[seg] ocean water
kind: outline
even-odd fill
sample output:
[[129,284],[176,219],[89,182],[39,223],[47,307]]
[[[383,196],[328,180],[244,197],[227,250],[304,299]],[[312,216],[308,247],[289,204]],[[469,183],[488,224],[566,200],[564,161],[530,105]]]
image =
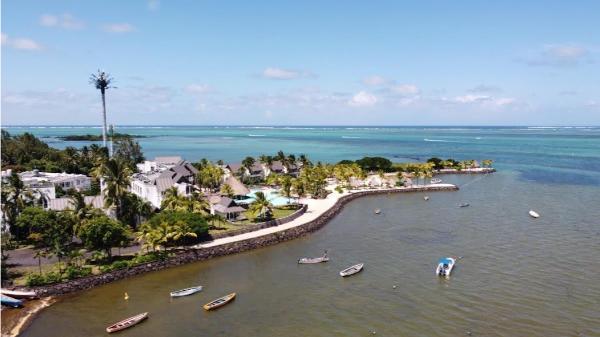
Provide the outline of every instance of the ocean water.
[[[125,336],[336,336],[384,336],[520,336],[527,337],[600,336],[600,140],[600,128],[450,128],[446,127],[374,128],[246,128],[168,127],[126,129],[130,133],[152,135],[140,140],[148,156],[178,154],[192,160],[204,157],[211,159],[238,160],[247,154],[273,153],[279,150],[307,154],[312,158],[329,162],[368,155],[381,155],[400,161],[421,159],[436,156],[464,159],[494,159],[499,172],[488,175],[443,175],[442,180],[459,185],[460,191],[429,193],[430,201],[423,201],[423,193],[372,196],[354,200],[324,228],[308,236],[274,246],[138,276],[65,297],[39,315],[22,336],[102,336],[107,325],[143,311],[151,312],[148,321],[119,334]],[[447,281],[434,275],[437,259],[446,256],[459,256],[455,270]],[[239,294],[234,302],[214,312],[204,312],[202,304],[233,291]],[[170,291],[199,284],[205,287],[202,293],[175,300],[169,298]],[[297,258],[319,256],[327,248],[331,261],[320,265],[297,265]],[[345,280],[338,275],[339,270],[359,262],[365,262],[365,271]],[[30,129],[49,140],[61,133],[83,133],[81,129],[45,129]],[[527,213],[532,208],[542,215],[534,220]],[[372,213],[376,207],[383,211],[378,217]],[[66,146],[65,142],[55,141],[54,146]],[[130,295],[128,302],[123,299],[124,291]],[[456,207],[466,201],[471,207]]]
[[[229,162],[240,162],[246,155],[274,154],[279,150],[289,153],[306,154],[315,161],[334,162],[344,159],[358,159],[364,156],[384,156],[396,161],[421,161],[433,156],[462,159],[493,159],[497,168],[519,171],[521,179],[563,184],[600,184],[600,127],[368,127],[331,127],[293,126],[285,127],[245,126],[215,127],[189,126],[116,126],[116,132],[145,136],[139,139],[147,158],[164,155],[179,155],[188,160],[194,161],[204,158]],[[65,142],[55,137],[73,134],[100,134],[100,127],[80,126],[9,126],[3,128],[14,134],[30,132],[57,148],[86,145],[90,142]]]

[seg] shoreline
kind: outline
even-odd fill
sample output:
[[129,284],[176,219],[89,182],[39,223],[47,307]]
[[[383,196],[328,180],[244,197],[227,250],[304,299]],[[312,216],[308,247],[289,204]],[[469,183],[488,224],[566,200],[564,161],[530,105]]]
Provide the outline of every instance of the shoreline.
[[40,297],[49,296],[56,296],[84,290],[133,276],[193,262],[206,260],[215,257],[229,255],[272,245],[297,238],[320,229],[339,213],[348,202],[363,196],[384,194],[441,191],[455,191],[459,189],[456,185],[448,184],[432,184],[419,186],[347,191],[341,194],[334,191],[324,199],[306,199],[301,202],[306,203],[308,208],[304,213],[292,221],[276,226],[269,227],[234,236],[224,237],[189,247],[168,250],[176,255],[161,261],[155,261],[142,264],[101,274],[75,279],[60,283],[30,288],[37,292]]
[[457,185],[443,183],[405,187],[400,187],[345,191],[341,194],[334,191],[324,199],[308,199],[302,200],[304,212],[290,222],[233,236],[227,236],[190,247],[175,250],[175,255],[163,261],[155,261],[127,268],[46,286],[32,287],[39,295],[41,299],[28,302],[35,304],[31,310],[26,310],[27,306],[20,310],[11,312],[8,318],[2,320],[2,336],[10,337],[17,336],[29,326],[39,312],[57,301],[57,296],[86,290],[109,283],[134,276],[194,262],[198,262],[221,256],[230,255],[273,245],[298,238],[319,230],[331,220],[350,202],[360,197],[396,193],[435,192],[440,191],[456,191],[460,189]]
[[37,315],[37,314],[57,301],[57,298],[51,296],[25,302],[24,307],[18,310],[2,309],[2,328],[1,337],[16,337],[28,327]]

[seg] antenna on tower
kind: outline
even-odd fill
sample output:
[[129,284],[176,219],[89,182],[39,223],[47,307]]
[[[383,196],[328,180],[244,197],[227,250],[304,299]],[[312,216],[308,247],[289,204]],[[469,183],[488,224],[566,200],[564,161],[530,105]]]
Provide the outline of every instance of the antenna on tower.
[[110,140],[110,156],[108,157],[112,158],[113,156],[113,145],[114,139],[113,141],[114,131],[114,124],[111,124],[109,128]]

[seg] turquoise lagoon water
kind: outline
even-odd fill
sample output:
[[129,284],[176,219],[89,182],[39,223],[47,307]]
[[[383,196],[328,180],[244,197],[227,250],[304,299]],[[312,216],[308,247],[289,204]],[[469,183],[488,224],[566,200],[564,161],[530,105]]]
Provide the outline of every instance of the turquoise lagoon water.
[[[116,126],[117,132],[146,136],[139,139],[147,158],[162,155],[179,155],[192,161],[204,158],[229,162],[239,162],[247,155],[273,154],[279,150],[296,154],[305,153],[314,161],[334,162],[344,159],[356,159],[366,156],[384,156],[396,161],[409,161],[424,160],[433,156],[467,159],[494,159],[498,168],[518,171],[521,179],[551,183],[600,185],[600,127],[368,127],[316,127],[290,126],[286,127],[242,126]],[[55,137],[73,134],[100,134],[100,128],[87,126],[23,126],[19,127],[4,127],[11,133],[31,132],[57,148],[86,145],[90,142],[65,142]]]
[[[212,160],[239,161],[245,156],[282,151],[308,154],[312,159],[331,162],[376,154],[397,161],[423,160],[431,156],[494,160],[499,172],[487,176],[447,175],[442,180],[459,185],[460,191],[429,193],[430,201],[423,201],[424,193],[373,196],[353,200],[326,226],[311,235],[270,247],[142,275],[60,298],[59,302],[44,310],[22,335],[26,337],[106,336],[104,329],[109,324],[141,312],[151,312],[148,321],[118,334],[124,336],[373,336],[422,336],[583,337],[600,336],[600,137],[600,128],[454,127],[124,127],[117,131],[149,136],[140,140],[147,157],[178,154],[192,161],[204,157]],[[7,128],[12,133],[31,131],[57,147],[80,146],[85,142],[62,142],[57,135],[99,132],[98,127],[26,128]],[[433,275],[439,257],[462,256],[448,281]],[[204,312],[202,304],[233,291],[239,294],[234,302],[215,312]],[[202,293],[172,301],[168,292],[198,284],[205,286]],[[297,258],[318,256],[327,248],[331,261],[317,265],[297,265]],[[365,262],[364,272],[343,280],[337,272],[357,262]],[[532,208],[542,215],[534,220],[527,213]],[[381,215],[373,215],[374,208],[382,209]],[[124,291],[131,295],[128,301],[123,300]],[[466,201],[471,207],[456,207]]]

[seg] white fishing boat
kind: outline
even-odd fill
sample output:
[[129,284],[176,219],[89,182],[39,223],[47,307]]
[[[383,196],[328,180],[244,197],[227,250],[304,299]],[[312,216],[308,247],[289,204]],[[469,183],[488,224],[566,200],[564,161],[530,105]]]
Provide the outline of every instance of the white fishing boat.
[[202,291],[203,287],[201,286],[194,286],[196,287],[191,287],[175,291],[171,292],[170,295],[172,297],[181,297],[191,295],[198,292]]
[[470,204],[468,203],[462,203],[457,206],[460,208],[462,208],[470,206]]
[[20,298],[33,298],[37,297],[37,294],[33,291],[10,290],[8,289],[0,289],[0,294],[2,294],[10,297],[19,299]]
[[424,198],[422,198],[426,201],[428,201],[430,199],[429,196],[424,196]]
[[364,267],[364,263],[361,263],[354,265],[345,269],[339,272],[340,276],[345,277],[353,275],[361,271],[362,271],[363,267]]
[[442,182],[442,179],[436,178],[432,178],[434,179],[431,179],[430,183],[433,184],[438,184]]
[[374,212],[376,214],[380,214],[381,212],[381,210],[379,209],[375,209]]
[[325,262],[329,261],[329,259],[327,255],[327,251],[325,251],[324,255],[320,257],[314,258],[302,258],[298,260],[298,264],[313,264]]
[[534,218],[538,218],[540,217],[539,213],[538,213],[533,210],[531,210],[528,212],[530,216]]
[[456,261],[455,259],[450,257],[445,257],[447,258],[442,258],[438,261],[438,265],[436,269],[436,275],[445,277],[449,277],[452,271]]
[[116,323],[106,328],[107,333],[111,333],[123,330],[131,327],[137,324],[138,324],[144,320],[148,317],[148,312],[145,312]]

